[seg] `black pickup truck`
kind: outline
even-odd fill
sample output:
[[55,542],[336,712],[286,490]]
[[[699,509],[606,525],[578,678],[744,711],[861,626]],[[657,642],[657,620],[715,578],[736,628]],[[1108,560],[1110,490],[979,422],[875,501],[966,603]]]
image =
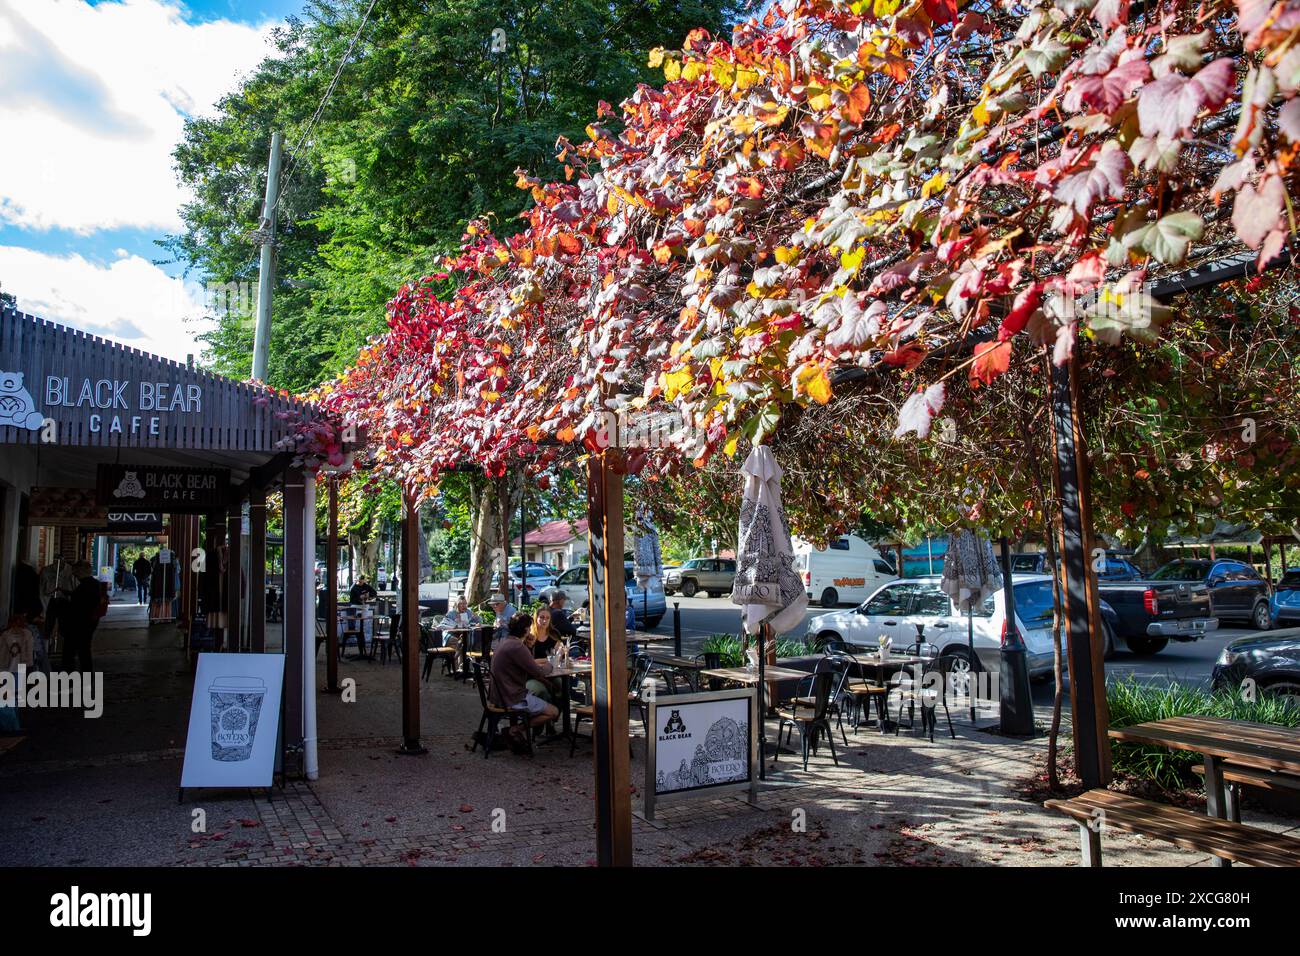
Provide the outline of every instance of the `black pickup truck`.
[[1209,589],[1206,584],[1197,582],[1161,580],[1103,581],[1098,584],[1100,597],[1116,612],[1109,622],[1115,633],[1134,654],[1147,655],[1160,652],[1170,640],[1186,642],[1196,640],[1218,627],[1218,620],[1213,616]]

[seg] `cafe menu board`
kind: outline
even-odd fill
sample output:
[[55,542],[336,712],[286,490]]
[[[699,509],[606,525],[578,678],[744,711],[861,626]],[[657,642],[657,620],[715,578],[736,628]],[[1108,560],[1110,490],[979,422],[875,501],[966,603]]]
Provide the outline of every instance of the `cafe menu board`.
[[285,658],[282,654],[237,654],[201,653],[198,658],[180,788],[271,787],[275,770]]
[[652,820],[655,802],[690,794],[714,795],[720,790],[749,789],[752,797],[757,778],[756,689],[746,689],[671,696],[650,702],[647,715],[649,748],[645,792],[645,816]]

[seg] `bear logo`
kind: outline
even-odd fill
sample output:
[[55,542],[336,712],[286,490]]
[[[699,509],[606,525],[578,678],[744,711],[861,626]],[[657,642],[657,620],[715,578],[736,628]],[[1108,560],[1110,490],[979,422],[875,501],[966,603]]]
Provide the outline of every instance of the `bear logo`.
[[686,733],[686,726],[683,721],[678,710],[672,710],[671,715],[664,728],[663,734]]
[[31,430],[36,430],[42,427],[45,419],[36,409],[33,399],[23,384],[24,376],[22,372],[0,372],[0,426],[9,426]]
[[124,471],[124,476],[119,485],[113,492],[115,498],[129,497],[142,498],[146,497],[146,493],[138,480],[136,471]]

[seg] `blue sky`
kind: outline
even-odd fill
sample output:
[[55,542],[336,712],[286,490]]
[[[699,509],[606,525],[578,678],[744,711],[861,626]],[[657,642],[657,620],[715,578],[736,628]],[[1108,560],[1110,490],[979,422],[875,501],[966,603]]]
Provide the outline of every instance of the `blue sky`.
[[166,255],[154,242],[180,229],[177,211],[186,198],[172,171],[170,155],[187,117],[209,113],[213,103],[269,52],[268,31],[303,7],[300,0],[0,0],[0,123],[8,143],[24,143],[26,148],[0,150],[0,288],[16,294],[23,310],[179,359],[201,351],[194,338],[203,328],[203,290],[193,280],[183,283],[178,266],[155,264]]

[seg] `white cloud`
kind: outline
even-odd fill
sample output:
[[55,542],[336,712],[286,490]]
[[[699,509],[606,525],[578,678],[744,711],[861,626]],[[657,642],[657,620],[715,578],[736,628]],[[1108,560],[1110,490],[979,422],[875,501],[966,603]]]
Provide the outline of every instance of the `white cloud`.
[[185,116],[204,114],[272,49],[266,41],[272,23],[256,27],[225,21],[187,24],[180,6],[172,0],[127,0],[90,5],[81,0],[0,0],[0,129],[6,130],[6,147],[0,151],[0,221],[35,229],[65,228],[85,235],[100,229],[135,227],[170,231],[179,228],[178,208],[186,198],[172,170],[171,151],[181,138]]
[[121,257],[106,265],[95,264],[79,255],[55,256],[10,246],[0,246],[0,275],[6,277],[6,289],[17,295],[19,310],[182,362],[192,353],[197,360],[204,350],[194,336],[209,328],[204,316],[205,294],[203,285],[174,278],[136,254]]

